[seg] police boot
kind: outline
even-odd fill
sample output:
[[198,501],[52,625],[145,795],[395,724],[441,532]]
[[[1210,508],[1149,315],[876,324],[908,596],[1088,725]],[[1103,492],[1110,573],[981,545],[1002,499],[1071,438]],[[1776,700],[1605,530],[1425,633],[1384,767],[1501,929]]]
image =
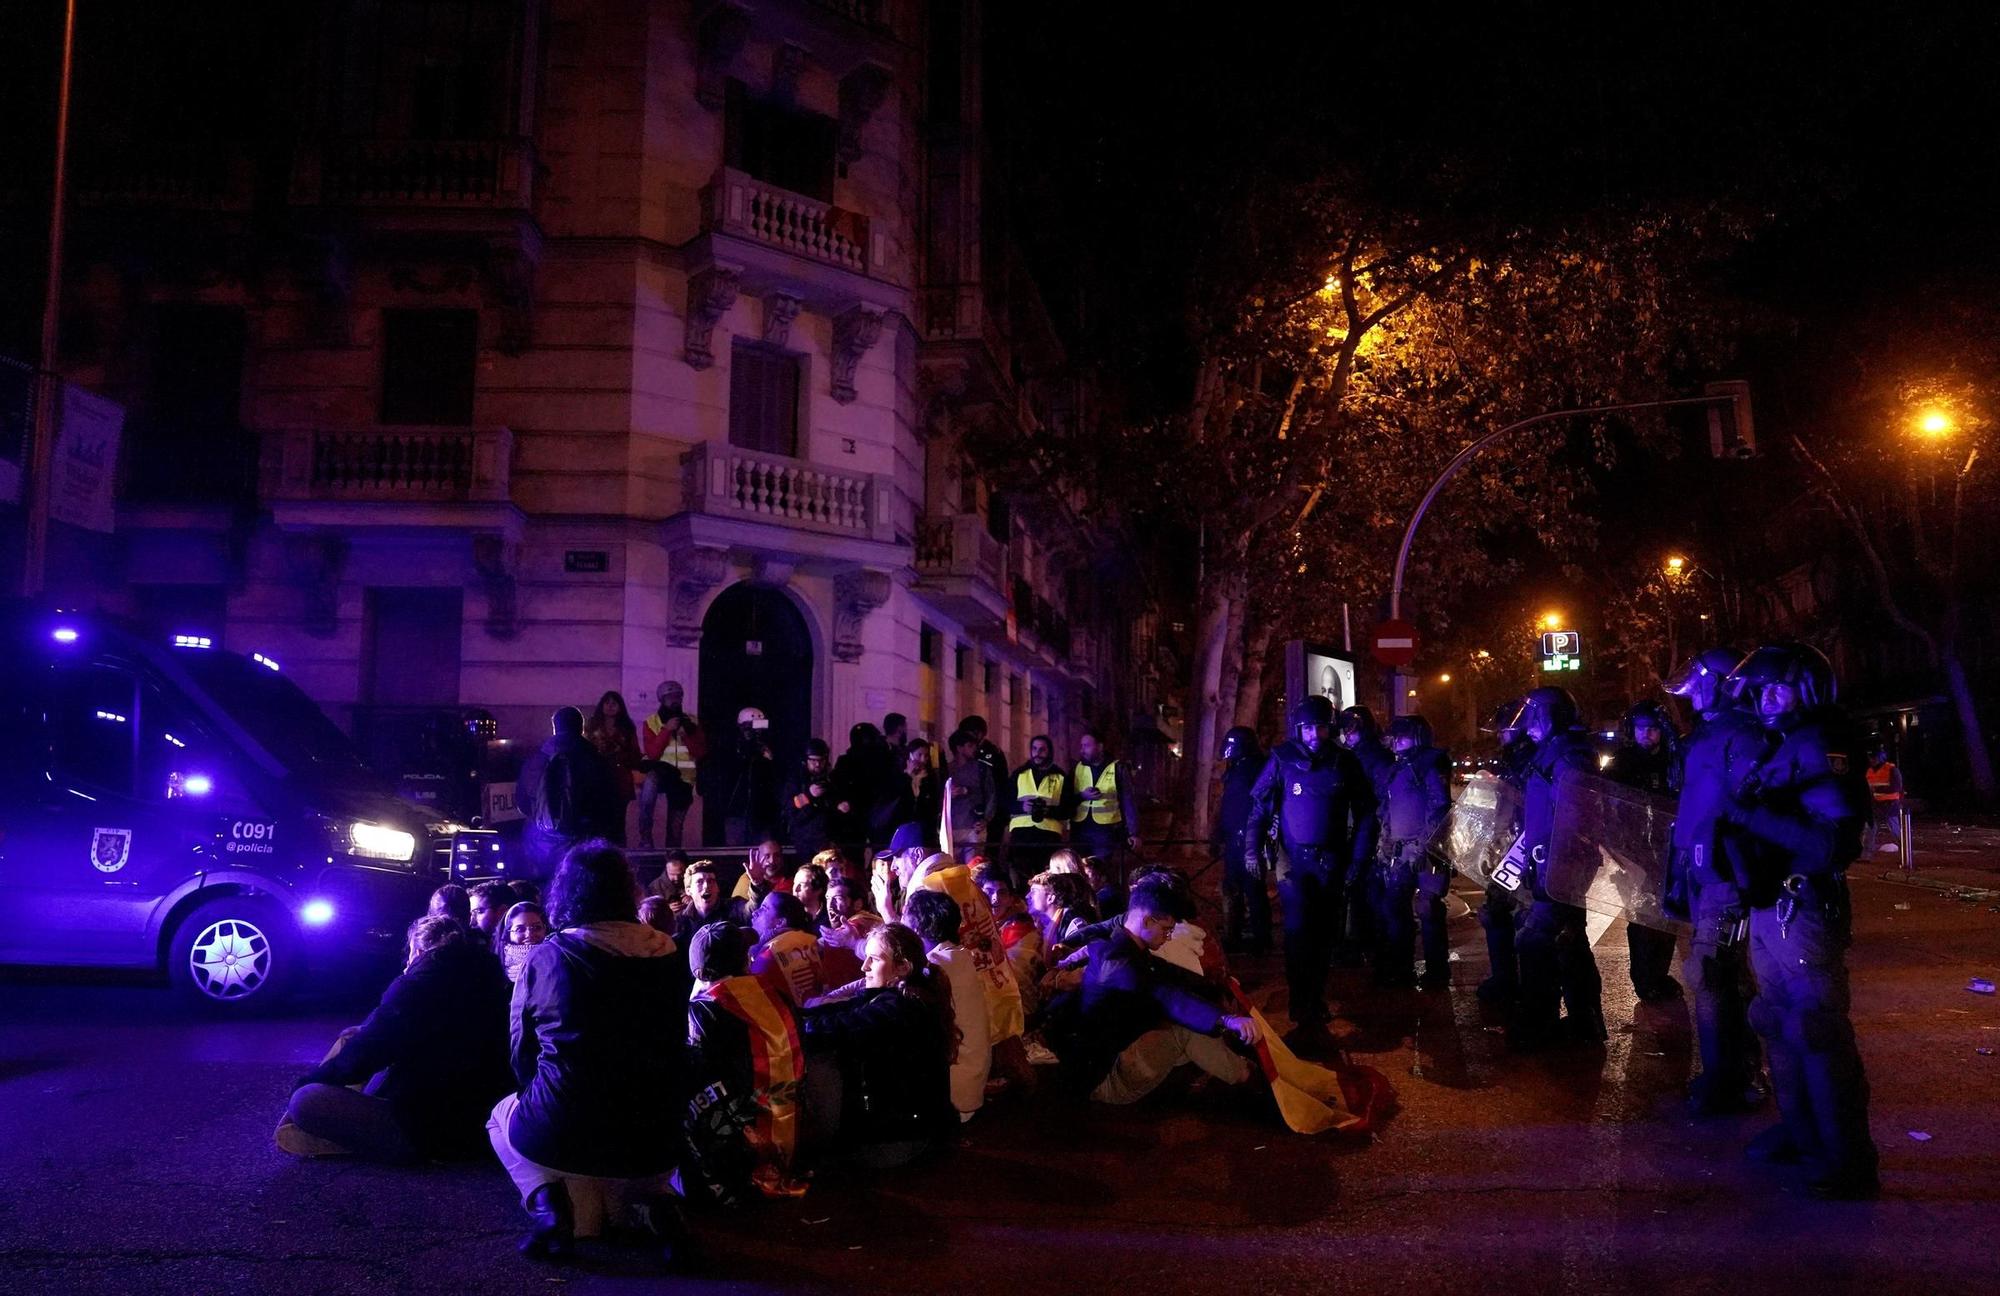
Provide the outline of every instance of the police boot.
[[1782,1120],[1752,1138],[1745,1147],[1745,1158],[1760,1164],[1785,1165],[1797,1164],[1802,1158],[1803,1152],[1788,1125]]
[[701,1259],[693,1233],[687,1223],[680,1198],[670,1193],[649,1195],[634,1205],[648,1238],[658,1247],[661,1260],[668,1271],[676,1273],[692,1273],[700,1267]]
[[518,1244],[519,1253],[529,1258],[546,1261],[559,1261],[571,1258],[575,1251],[573,1210],[566,1186],[560,1181],[539,1185],[523,1203],[534,1227]]
[[1222,900],[1223,920],[1223,947],[1226,953],[1242,954],[1246,947],[1244,932],[1246,917],[1246,905],[1244,897],[1239,893],[1224,892]]

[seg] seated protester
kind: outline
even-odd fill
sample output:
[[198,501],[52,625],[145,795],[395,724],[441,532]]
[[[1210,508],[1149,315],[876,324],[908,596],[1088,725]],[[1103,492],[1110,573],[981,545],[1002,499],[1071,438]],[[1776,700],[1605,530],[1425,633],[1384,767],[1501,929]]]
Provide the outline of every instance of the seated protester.
[[872,932],[865,945],[863,988],[851,997],[809,1008],[799,1018],[808,1054],[803,1104],[806,1134],[828,1153],[879,1169],[904,1164],[938,1145],[957,1124],[948,1077],[959,1037],[943,972],[928,962],[920,938],[908,927],[890,922]]
[[[1163,866],[1147,866],[1134,877],[1134,884],[1147,879],[1166,889],[1172,899],[1176,923],[1172,933],[1154,955],[1196,975],[1205,977],[1220,985],[1227,974],[1219,946],[1207,938],[1207,933],[1194,922],[1197,912],[1191,883],[1183,873]],[[1108,918],[1077,930],[1066,945],[1070,952],[1059,962],[1062,968],[1080,967],[1088,959],[1088,945],[1110,938],[1123,924],[1121,915]]]
[[810,863],[823,869],[831,880],[843,877],[856,881],[865,881],[860,870],[851,857],[838,846],[831,846],[816,853]]
[[974,964],[973,952],[957,943],[963,918],[958,902],[942,891],[922,890],[912,894],[905,909],[912,928],[923,941],[929,961],[943,971],[950,993],[954,1019],[960,1031],[958,1050],[950,1071],[950,1093],[961,1122],[970,1120],[983,1104],[992,1061],[985,985]]
[[788,894],[791,886],[791,877],[783,872],[783,847],[775,839],[768,837],[749,851],[743,873],[739,876],[731,893],[733,898],[744,902],[747,910],[753,913],[767,895],[774,891]]
[[1177,902],[1169,888],[1150,880],[1133,889],[1123,923],[1110,939],[1093,945],[1081,985],[1074,1032],[1063,1037],[1057,1050],[1070,1074],[1088,1088],[1093,1099],[1111,1104],[1132,1104],[1159,1086],[1177,1066],[1192,1064],[1227,1084],[1243,1083],[1254,1073],[1248,1061],[1225,1042],[1225,1035],[1252,1047],[1260,1035],[1252,1018],[1224,1014],[1218,991],[1206,981],[1152,955],[1173,932]]
[[430,898],[427,915],[448,918],[469,932],[471,926],[469,893],[462,884],[448,882],[437,887]]
[[805,1189],[790,1176],[798,1135],[798,1092],[805,1061],[792,1008],[760,979],[748,974],[753,932],[732,924],[716,923],[697,931],[689,956],[703,989],[688,1004],[688,1038],[691,1090],[686,1115],[688,1155],[683,1179],[692,1198],[728,1206],[741,1205],[758,1194],[795,1197]]
[[518,981],[520,972],[533,948],[547,938],[548,928],[545,910],[537,903],[522,901],[514,904],[507,910],[504,920],[496,934],[497,952],[510,983]]
[[753,918],[752,927],[758,943],[752,957],[751,972],[765,981],[774,994],[780,995],[795,1007],[823,993],[827,987],[818,932],[796,897],[774,892],[766,896]]
[[507,982],[497,962],[448,917],[425,916],[410,927],[406,970],[387,987],[378,1005],[360,1026],[344,1032],[327,1058],[298,1081],[275,1139],[280,1149],[301,1156],[347,1155],[392,1162],[475,1156],[483,1151],[483,1113],[512,1086],[507,1067]]
[[515,987],[512,1005],[512,1058],[520,1092],[500,1099],[487,1128],[495,1153],[515,1184],[535,1227],[520,1245],[524,1255],[548,1260],[570,1254],[577,1236],[594,1236],[623,1208],[631,1206],[674,1264],[688,1259],[688,1242],[672,1183],[684,1143],[680,1096],[686,1093],[685,1035],[674,1028],[687,997],[674,939],[636,921],[636,879],[622,850],[598,839],[572,847],[562,859],[550,886],[549,917],[557,931],[534,949]]
[[1084,872],[1083,856],[1072,848],[1064,847],[1051,852],[1047,873],[1056,874],[1072,874],[1082,876]]
[[678,919],[673,913],[667,901],[656,895],[646,895],[640,900],[637,911],[638,921],[671,937],[678,927]]
[[1024,996],[1024,1009],[1032,1015],[1036,1007],[1034,999],[1044,968],[1045,947],[1039,924],[1020,897],[1015,894],[1011,877],[1004,868],[987,865],[975,869],[973,877],[991,906],[1003,950]]
[[693,935],[702,927],[717,921],[727,921],[748,927],[751,912],[742,902],[725,896],[718,866],[713,862],[705,859],[694,862],[687,870],[684,878],[689,902],[679,913],[674,938],[683,950],[691,944]]
[[840,877],[830,884],[827,898],[828,922],[820,936],[823,975],[828,986],[841,986],[861,977],[861,956],[868,934],[881,925],[882,920],[866,908],[867,890],[857,881]]
[[469,894],[469,927],[476,940],[490,948],[497,944],[496,937],[502,926],[506,912],[517,901],[509,884],[504,882],[490,881],[473,886]]
[[1125,906],[1125,892],[1103,862],[1095,856],[1086,855],[1082,857],[1083,875],[1090,889],[1096,910],[1102,919],[1110,919],[1123,913]]
[[1038,919],[1050,958],[1057,957],[1059,947],[1072,943],[1081,929],[1097,920],[1087,883],[1079,873],[1055,873],[1052,869],[1031,879],[1029,893],[1030,910]]
[[660,897],[678,912],[680,902],[686,897],[685,874],[691,862],[686,852],[675,850],[666,856],[660,873],[650,886],[649,893]]
[[798,899],[817,930],[827,926],[826,896],[830,876],[824,868],[815,864],[806,864],[800,866],[794,873],[792,881],[792,895]]

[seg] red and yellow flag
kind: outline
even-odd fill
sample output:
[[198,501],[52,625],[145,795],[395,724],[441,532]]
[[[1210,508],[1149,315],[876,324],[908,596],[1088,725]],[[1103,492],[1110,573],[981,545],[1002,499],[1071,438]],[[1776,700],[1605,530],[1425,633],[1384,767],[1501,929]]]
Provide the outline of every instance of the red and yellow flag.
[[805,1061],[793,1013],[756,976],[739,976],[713,984],[705,993],[714,1001],[748,1026],[758,1118],[748,1133],[753,1147],[782,1171],[792,1166],[798,1135],[798,1093]]

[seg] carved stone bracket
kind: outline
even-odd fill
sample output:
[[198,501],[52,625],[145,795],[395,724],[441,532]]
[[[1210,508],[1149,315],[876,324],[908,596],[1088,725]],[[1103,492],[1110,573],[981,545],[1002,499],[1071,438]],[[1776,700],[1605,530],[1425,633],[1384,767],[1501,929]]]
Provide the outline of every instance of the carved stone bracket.
[[861,136],[866,126],[885,101],[892,81],[890,72],[876,64],[864,64],[850,72],[839,82],[839,108],[837,154],[842,163],[851,163],[863,154]]
[[859,570],[843,574],[836,580],[834,594],[834,620],[831,650],[835,660],[850,663],[858,661],[863,654],[862,630],[868,615],[888,601],[892,587],[890,577],[882,572]]
[[770,99],[777,104],[788,106],[796,105],[799,80],[803,73],[807,59],[805,48],[787,41],[778,45],[773,54]]
[[731,66],[752,33],[752,20],[747,12],[734,4],[722,4],[702,19],[697,32],[697,68],[696,99],[709,110],[721,110],[725,104],[727,83]]
[[738,299],[741,276],[733,269],[714,265],[696,273],[689,278],[685,330],[684,359],[691,368],[704,370],[712,366],[714,359],[711,343],[715,327]]
[[670,644],[679,647],[697,647],[701,639],[703,603],[709,591],[729,578],[730,566],[726,550],[696,547],[673,554],[671,561],[670,597],[668,639]]
[[879,339],[883,331],[884,313],[858,304],[835,318],[833,354],[831,368],[831,394],[836,401],[843,404],[851,403],[858,397],[854,381],[860,359]]
[[473,536],[473,559],[475,568],[485,592],[488,606],[485,628],[490,637],[503,641],[513,639],[518,632],[518,602],[517,595],[518,545],[501,535],[486,534]]
[[327,639],[337,634],[339,618],[338,598],[340,583],[348,552],[347,540],[335,535],[319,533],[288,537],[285,546],[285,557],[288,569],[303,594],[302,627],[313,637]]
[[483,270],[488,292],[497,306],[499,315],[498,348],[507,355],[519,355],[529,347],[532,337],[535,280],[539,262],[534,250],[512,240],[497,240],[488,248]]
[[800,312],[802,304],[801,297],[780,291],[768,294],[764,299],[763,340],[768,344],[781,347],[788,345],[790,327]]

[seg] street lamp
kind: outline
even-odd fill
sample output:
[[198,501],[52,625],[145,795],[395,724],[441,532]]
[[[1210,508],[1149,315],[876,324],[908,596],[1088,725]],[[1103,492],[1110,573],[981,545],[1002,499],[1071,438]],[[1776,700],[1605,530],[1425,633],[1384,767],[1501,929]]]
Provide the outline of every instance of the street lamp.
[[1687,565],[1687,560],[1681,555],[1669,555],[1665,561],[1665,572],[1670,577],[1677,577],[1682,575]]
[[1542,629],[1553,630],[1561,627],[1565,618],[1561,611],[1547,611],[1540,617],[1539,624]]
[[1956,421],[1949,412],[1941,408],[1932,407],[1921,411],[1915,418],[1915,428],[1920,434],[1930,439],[1940,439],[1950,436],[1956,429]]
[[1443,684],[1450,684],[1452,679],[1451,673],[1442,673],[1439,677],[1439,682]]

